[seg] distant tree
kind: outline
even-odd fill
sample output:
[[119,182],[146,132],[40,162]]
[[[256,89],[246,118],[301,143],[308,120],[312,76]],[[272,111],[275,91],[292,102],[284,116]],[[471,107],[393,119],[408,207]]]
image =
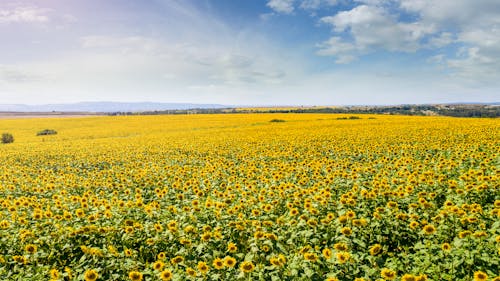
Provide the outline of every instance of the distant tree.
[[48,135],[53,135],[57,134],[57,131],[50,129],[44,129],[46,130],[39,131],[37,134],[37,136]]
[[2,136],[1,140],[3,144],[12,143],[14,142],[14,138],[12,134],[8,133],[3,133]]

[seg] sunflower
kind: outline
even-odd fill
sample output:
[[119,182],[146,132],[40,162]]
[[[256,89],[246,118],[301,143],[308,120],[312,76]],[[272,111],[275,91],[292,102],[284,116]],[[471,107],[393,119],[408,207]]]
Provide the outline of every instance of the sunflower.
[[189,225],[185,227],[184,230],[185,233],[194,233],[195,231],[195,230],[194,226],[190,225]]
[[327,248],[323,249],[322,253],[325,258],[326,259],[330,259],[332,257],[332,253],[331,249]]
[[186,273],[188,276],[195,277],[197,275],[195,270],[193,268],[189,267],[186,268]]
[[349,210],[345,213],[345,217],[346,216],[350,219],[352,219],[356,217],[356,213],[354,211],[350,210]]
[[343,224],[347,223],[347,222],[349,218],[346,216],[345,215],[338,217],[338,219],[339,223]]
[[275,266],[281,266],[281,264],[279,258],[275,257],[271,257],[270,259],[270,263]]
[[32,244],[27,244],[24,249],[25,249],[25,251],[31,254],[32,254],[36,253],[37,249],[37,246]]
[[183,238],[182,237],[179,241],[182,245],[186,245],[188,246],[192,244],[191,240]]
[[266,233],[266,238],[270,240],[274,240],[273,241],[278,239],[278,237],[273,233]]
[[416,279],[417,278],[413,275],[409,274],[405,274],[401,277],[401,281],[415,281]]
[[427,275],[423,274],[424,275],[420,275],[415,277],[415,281],[427,281]]
[[12,257],[14,261],[18,263],[25,264],[27,263],[27,261],[26,257],[17,255],[16,255]]
[[172,264],[178,264],[183,262],[184,260],[185,259],[181,256],[177,256],[175,257],[170,260]]
[[465,231],[461,231],[458,236],[458,237],[462,239],[472,234],[472,232],[467,230]]
[[385,268],[384,267],[381,271],[381,277],[385,279],[386,280],[393,280],[395,279],[397,275],[395,271]]
[[75,212],[78,217],[80,218],[84,216],[85,216],[84,210],[82,209],[77,209]]
[[369,250],[370,255],[375,256],[381,253],[382,249],[382,246],[379,244],[375,244],[371,246]]
[[93,281],[97,280],[98,276],[98,274],[95,270],[91,269],[86,271],[85,270],[84,276],[84,280],[87,281]]
[[428,224],[423,227],[423,229],[424,233],[429,235],[434,233],[436,230],[436,229],[432,224]]
[[387,203],[387,207],[390,208],[395,208],[399,205],[397,203],[393,201],[390,201]]
[[254,238],[257,239],[262,239],[265,235],[266,234],[262,231],[256,231],[254,234]]
[[153,263],[153,269],[159,271],[161,271],[165,265],[165,263],[161,261],[157,261]]
[[266,253],[270,251],[271,249],[269,245],[263,245],[261,248],[263,252],[267,252]]
[[228,251],[232,253],[236,252],[238,248],[237,248],[236,244],[235,244],[231,242],[228,244]]
[[271,211],[273,207],[271,206],[273,205],[267,204],[265,205],[264,205],[263,209],[265,210],[263,211],[270,212]]
[[468,217],[467,219],[466,217],[466,221],[470,223],[475,223],[479,220],[475,217]]
[[224,259],[224,265],[229,268],[230,268],[234,267],[236,263],[236,259],[234,259],[234,258],[230,256],[226,256]]
[[338,261],[338,262],[342,264],[347,262],[350,258],[350,254],[347,252],[338,252],[336,255],[336,257]]
[[240,266],[240,270],[246,273],[252,272],[255,268],[255,265],[250,261],[244,261],[246,262],[242,262]]
[[477,231],[473,233],[473,235],[476,239],[477,238],[487,237],[489,235],[484,231]]
[[169,221],[167,225],[168,229],[172,232],[176,232],[177,230],[177,222],[172,220],[170,221]]
[[484,281],[488,279],[488,277],[486,273],[481,271],[478,271],[474,272],[474,279],[472,280],[477,281]]
[[352,222],[354,226],[365,226],[367,224],[367,220],[365,218],[362,218],[358,219],[354,219]]
[[285,261],[287,261],[285,256],[283,254],[279,254],[278,257],[278,259],[282,266],[283,265],[287,262]]
[[134,231],[134,227],[132,226],[126,226],[124,231],[129,234],[133,232]]
[[159,254],[158,252],[157,259],[162,260],[164,260],[166,257],[166,253],[164,252],[160,252]]
[[72,271],[69,267],[65,267],[64,270],[67,275],[69,279],[72,279],[73,275],[72,277]]
[[197,266],[197,267],[200,272],[201,273],[205,275],[209,270],[209,269],[208,265],[204,262],[200,261]]
[[326,216],[326,219],[329,221],[333,220],[335,217],[336,216],[332,213],[328,213]]
[[318,223],[316,219],[309,219],[307,222],[308,225],[312,227],[317,226]]
[[58,270],[56,269],[51,269],[49,273],[50,277],[53,279],[57,279],[59,278],[59,274],[60,274]]
[[341,229],[341,233],[345,235],[346,236],[350,236],[352,233],[352,231],[350,227],[345,227]]
[[154,228],[157,232],[161,232],[163,229],[162,225],[160,223],[156,223],[154,226]]
[[311,246],[307,245],[303,247],[302,247],[299,252],[302,254],[304,254],[308,252],[312,249]]
[[419,225],[419,223],[415,221],[411,221],[409,225],[410,228],[412,229],[416,229]]
[[448,243],[443,243],[441,247],[443,251],[447,252],[451,250],[451,245]]
[[318,256],[314,253],[305,253],[304,256],[305,260],[315,262],[318,258]]
[[206,232],[204,233],[203,233],[202,237],[201,237],[203,241],[207,242],[208,241],[209,241],[212,236],[212,233],[210,232]]
[[139,281],[143,280],[143,274],[137,271],[131,271],[128,276],[129,276],[129,278],[133,281]]
[[224,268],[224,260],[220,258],[216,258],[213,262],[213,265],[215,269],[220,269]]
[[172,272],[169,270],[167,269],[163,271],[160,274],[160,279],[164,281],[168,281],[172,279]]
[[335,250],[340,251],[346,251],[348,250],[348,246],[344,243],[340,242],[335,244],[334,245]]
[[324,280],[326,281],[339,281],[339,279],[335,277],[328,277],[328,278]]

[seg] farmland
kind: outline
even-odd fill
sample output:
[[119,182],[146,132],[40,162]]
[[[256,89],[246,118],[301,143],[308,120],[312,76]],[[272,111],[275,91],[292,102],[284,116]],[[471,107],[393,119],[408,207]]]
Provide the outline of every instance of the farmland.
[[[362,280],[500,280],[500,206],[499,175],[500,123],[498,119],[466,119],[443,117],[360,115],[358,120],[349,115],[319,114],[221,114],[217,115],[121,116],[72,118],[0,119],[0,131],[14,134],[15,143],[0,145],[0,275],[4,280]],[[47,128],[56,130],[58,135],[36,136],[37,132]]]

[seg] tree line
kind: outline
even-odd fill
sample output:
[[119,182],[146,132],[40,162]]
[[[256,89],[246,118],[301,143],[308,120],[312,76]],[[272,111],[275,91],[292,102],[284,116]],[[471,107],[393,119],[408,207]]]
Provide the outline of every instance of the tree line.
[[419,116],[434,115],[460,117],[495,118],[500,117],[500,105],[470,104],[458,104],[456,105],[408,105],[386,106],[352,106],[330,107],[305,107],[275,108],[271,107],[267,108],[260,108],[257,110],[254,108],[227,108],[207,109],[199,108],[193,109],[171,110],[146,111],[142,112],[117,112],[109,113],[109,115],[139,115],[192,114],[223,114],[246,113],[335,113],[358,114],[375,114],[406,115]]

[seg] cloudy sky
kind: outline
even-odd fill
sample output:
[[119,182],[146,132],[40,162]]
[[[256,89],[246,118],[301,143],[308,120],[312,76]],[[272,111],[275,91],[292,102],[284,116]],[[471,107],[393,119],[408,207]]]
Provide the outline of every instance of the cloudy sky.
[[235,105],[326,105],[472,102],[498,102],[500,98],[500,0],[204,0],[0,0],[0,103],[24,103],[28,104],[67,103],[81,101],[142,101],[212,103]]

